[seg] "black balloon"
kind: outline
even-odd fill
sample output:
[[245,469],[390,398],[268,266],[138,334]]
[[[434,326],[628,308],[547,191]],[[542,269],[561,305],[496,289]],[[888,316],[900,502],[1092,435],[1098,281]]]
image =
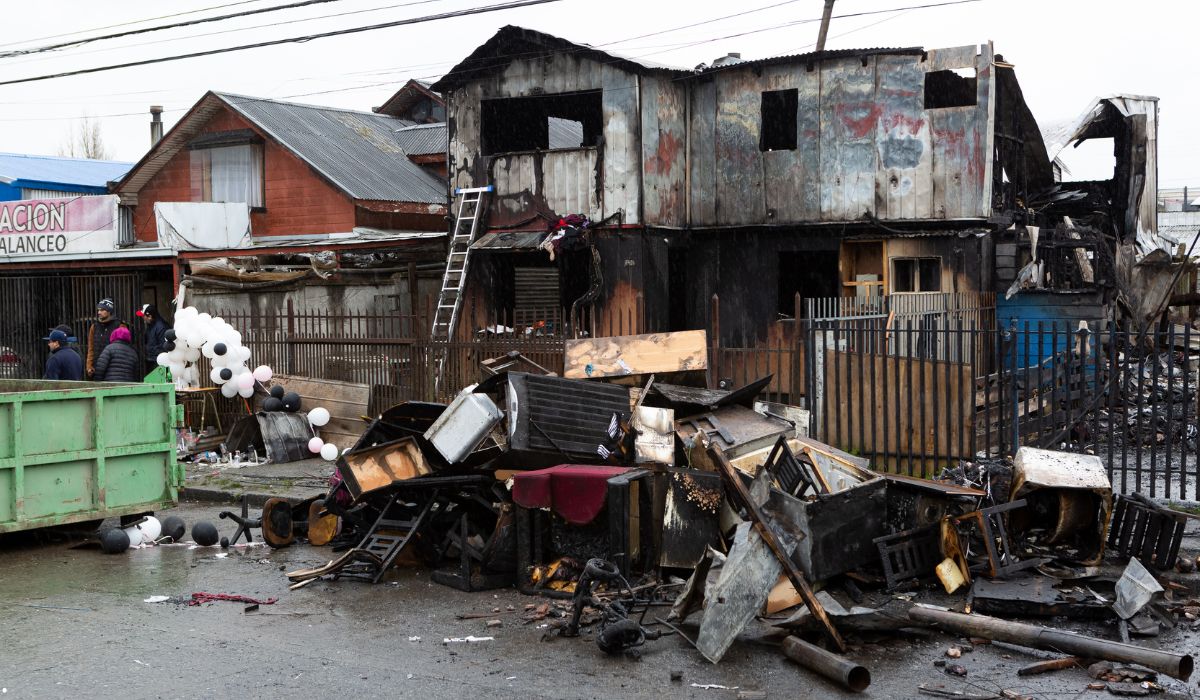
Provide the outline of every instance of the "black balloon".
[[167,353],[173,351],[176,347],[175,341],[167,341],[164,345],[164,349]]
[[285,394],[285,390],[283,386],[276,384],[271,387],[269,391],[270,395],[275,398],[282,400]]
[[219,534],[217,528],[213,523],[206,521],[202,521],[193,525],[192,532],[193,539],[198,545],[205,546],[210,546],[216,544],[219,539]]
[[213,347],[213,351],[215,355],[219,356],[223,356],[227,353],[227,348],[226,344],[222,343],[216,343]]
[[130,541],[128,536],[123,530],[115,528],[111,528],[101,532],[99,538],[102,550],[106,553],[113,554],[117,554],[126,551],[130,546]]
[[186,533],[186,525],[182,518],[173,515],[165,518],[161,521],[161,536],[170,537],[173,542],[180,542]]
[[299,410],[301,405],[301,397],[295,392],[287,392],[282,400],[284,410],[291,412],[295,412]]
[[220,372],[220,376],[223,381],[228,381],[232,379],[233,373],[231,369],[227,368],[222,368]]
[[172,341],[176,340],[177,336],[175,330],[172,328],[165,331],[164,336],[167,340]]
[[262,410],[266,412],[275,412],[283,410],[284,408],[283,402],[279,399],[272,396],[264,400],[262,404]]
[[231,545],[228,537],[222,537],[220,540],[220,546],[223,548],[227,548]]

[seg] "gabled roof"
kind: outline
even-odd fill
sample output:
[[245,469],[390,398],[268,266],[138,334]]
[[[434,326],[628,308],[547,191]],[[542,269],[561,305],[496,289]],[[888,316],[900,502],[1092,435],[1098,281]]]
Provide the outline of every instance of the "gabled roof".
[[395,130],[396,137],[405,153],[409,155],[420,155],[443,154],[448,151],[448,131],[446,122],[423,124],[402,127]]
[[63,157],[0,153],[0,182],[11,183],[18,181],[105,188],[108,182],[119,178],[129,170],[132,164],[127,162]]
[[566,53],[587,58],[637,74],[657,73],[675,75],[688,75],[692,71],[639,60],[600,50],[585,44],[577,44],[562,38],[534,30],[508,25],[500,29],[486,42],[478,47],[466,58],[430,87],[434,91],[443,94],[481,76],[503,71],[515,57],[525,58],[555,53]]
[[219,110],[228,108],[244,118],[266,137],[274,141],[305,162],[331,184],[357,200],[364,200],[443,204],[446,200],[446,187],[438,178],[410,161],[395,131],[410,123],[389,116],[336,108],[315,106],[225,93],[209,92],[134,166],[118,185],[117,192],[135,193],[195,137]]
[[421,99],[429,99],[445,107],[445,102],[442,96],[430,89],[430,83],[414,79],[410,79],[380,106],[371,110],[376,113],[397,116],[405,113]]

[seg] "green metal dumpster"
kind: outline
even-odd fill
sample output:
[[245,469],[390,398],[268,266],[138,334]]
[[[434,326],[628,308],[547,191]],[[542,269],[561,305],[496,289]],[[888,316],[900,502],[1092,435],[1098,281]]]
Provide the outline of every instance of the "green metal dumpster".
[[0,380],[0,533],[152,511],[176,503],[184,472],[176,457],[176,425],[178,417],[173,384],[122,384],[87,382]]

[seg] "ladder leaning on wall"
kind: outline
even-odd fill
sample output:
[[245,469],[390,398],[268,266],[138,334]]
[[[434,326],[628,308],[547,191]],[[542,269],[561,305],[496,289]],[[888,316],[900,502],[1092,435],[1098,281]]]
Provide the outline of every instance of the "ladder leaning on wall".
[[466,287],[470,248],[478,230],[484,207],[484,197],[495,189],[489,185],[484,187],[468,188],[459,188],[454,191],[460,198],[453,231],[449,241],[447,262],[439,296],[432,323],[431,338],[435,340],[449,340],[453,337],[462,305],[463,292]]

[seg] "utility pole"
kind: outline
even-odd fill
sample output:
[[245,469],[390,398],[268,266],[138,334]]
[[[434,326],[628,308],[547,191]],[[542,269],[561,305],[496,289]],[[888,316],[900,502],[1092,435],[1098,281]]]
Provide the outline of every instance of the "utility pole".
[[824,51],[829,26],[833,7],[835,0],[825,0],[823,14],[821,21],[816,47],[816,52]]

